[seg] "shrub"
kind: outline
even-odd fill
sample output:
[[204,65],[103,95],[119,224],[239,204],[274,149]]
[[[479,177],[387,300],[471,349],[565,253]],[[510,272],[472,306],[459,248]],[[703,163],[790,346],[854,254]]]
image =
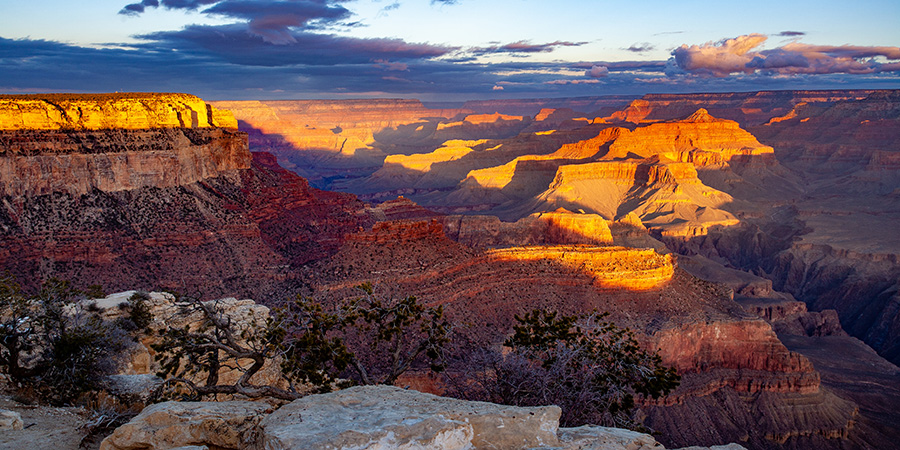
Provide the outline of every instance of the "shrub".
[[[307,297],[299,296],[276,310],[274,316],[262,327],[240,328],[218,309],[215,303],[189,299],[181,303],[192,310],[202,312],[205,322],[197,329],[170,328],[163,331],[161,342],[153,347],[162,366],[160,376],[167,378],[165,386],[183,386],[187,388],[186,397],[191,398],[212,394],[241,394],[249,397],[270,396],[283,399],[294,399],[300,396],[298,384],[312,385],[315,390],[322,392],[353,383],[366,384],[390,384],[412,367],[424,366],[441,371],[441,348],[448,340],[450,326],[443,318],[443,309],[424,307],[412,296],[396,300],[387,300],[375,295],[372,284],[358,286],[363,295],[329,309]],[[268,385],[257,385],[250,382],[266,362],[280,358],[282,374],[290,387],[286,389]],[[241,368],[242,376],[234,384],[221,384],[217,373],[221,367]]]
[[570,427],[591,424],[642,429],[631,417],[635,394],[657,398],[676,388],[680,379],[673,369],[662,366],[660,356],[641,348],[632,331],[607,321],[608,313],[577,316],[562,316],[555,312],[535,310],[517,317],[513,335],[504,342],[507,352],[486,349],[474,352],[465,360],[466,370],[457,371],[454,377],[448,377],[450,396],[521,406],[559,405],[562,409],[561,425]]
[[39,291],[33,296],[25,296],[12,278],[8,276],[0,279],[0,309],[3,318],[0,324],[0,365],[18,385],[34,391],[42,400],[55,404],[71,403],[82,393],[99,388],[100,380],[115,369],[117,356],[125,347],[124,333],[95,318],[89,319],[74,305],[85,298],[83,294],[71,287],[70,283],[52,278],[43,283]]

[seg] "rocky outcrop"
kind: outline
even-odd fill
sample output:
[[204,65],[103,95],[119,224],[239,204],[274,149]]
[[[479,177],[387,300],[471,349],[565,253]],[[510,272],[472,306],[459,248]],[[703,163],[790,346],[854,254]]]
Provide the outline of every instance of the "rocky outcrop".
[[635,155],[646,157],[661,154],[672,160],[690,162],[696,166],[726,163],[739,158],[761,157],[767,155],[774,161],[774,152],[772,148],[760,144],[754,136],[740,128],[737,122],[711,116],[706,109],[700,108],[684,118],[637,128],[632,133],[624,133],[611,144],[608,158],[619,158]]
[[[265,404],[245,402],[193,403],[166,402],[148,407],[129,423],[120,427],[100,445],[101,450],[124,450],[137,448],[160,450],[192,445],[239,450],[331,449],[335,450],[366,449],[406,450],[423,449],[447,450],[480,449],[633,450],[666,450],[651,435],[627,430],[594,426],[558,428],[559,410],[557,406],[527,407],[505,406],[482,402],[469,402],[386,386],[361,386],[326,394],[313,395],[297,400],[274,411]],[[743,450],[739,444],[713,447],[717,450]],[[690,447],[696,450],[711,450],[704,447]]]
[[235,449],[245,448],[244,442],[248,440],[260,421],[276,409],[263,402],[229,401],[227,402],[165,402],[148,406],[136,417],[126,424],[118,428],[101,443],[100,450],[116,450],[145,449],[160,450],[193,445],[225,449]]
[[539,244],[612,244],[613,238],[608,221],[596,214],[576,214],[565,211],[537,213],[514,222],[504,222],[495,216],[461,215],[446,216],[443,220],[445,232],[449,238],[471,247],[498,247]]
[[842,329],[838,315],[835,310],[825,310],[818,312],[808,311],[806,303],[790,299],[752,298],[743,297],[736,299],[745,310],[764,319],[771,324],[775,332],[779,335],[790,335],[814,337],[829,336],[847,336],[846,332]]
[[182,128],[205,128],[212,127],[237,128],[237,122],[230,112],[221,110],[192,95],[171,93],[117,93],[113,94],[56,94],[0,95],[0,130],[88,130]]
[[[79,306],[83,314],[96,317],[108,323],[114,323],[127,318],[135,302],[141,301],[149,314],[147,327],[140,332],[123,361],[119,372],[110,382],[111,388],[145,397],[150,392],[141,392],[140,388],[156,385],[163,380],[150,380],[145,377],[160,372],[160,363],[154,359],[158,353],[153,347],[160,343],[166,332],[173,329],[182,330],[193,333],[203,333],[208,324],[205,314],[196,306],[178,300],[169,292],[156,292],[123,291],[100,299],[83,300]],[[269,308],[248,299],[222,298],[203,302],[204,306],[229,323],[238,345],[247,346],[250,339],[259,340],[271,316]],[[281,374],[279,359],[273,358],[266,361],[263,367],[247,381],[252,385],[271,386],[286,388],[286,383]],[[234,384],[254,362],[248,358],[234,361],[221,367],[218,372],[218,383],[225,385]],[[196,374],[185,374],[184,377],[200,385],[206,381],[206,373]]]
[[661,255],[652,250],[643,250],[609,246],[600,247],[592,246],[527,246],[492,250],[485,252],[488,259],[502,261],[552,261],[575,270],[579,270],[592,277],[595,285],[602,289],[646,290],[659,287],[671,280],[675,269],[674,261],[671,255]]
[[0,430],[6,431],[17,430],[23,430],[24,424],[20,414],[14,411],[4,410],[0,409]]
[[308,396],[283,407],[260,423],[257,447],[266,449],[319,448],[370,448],[377,445],[386,448],[438,448],[442,449],[487,448],[507,449],[537,447],[553,447],[559,444],[556,434],[560,412],[559,407],[518,408],[479,402],[469,402],[435,396],[388,386],[349,388],[332,394]]

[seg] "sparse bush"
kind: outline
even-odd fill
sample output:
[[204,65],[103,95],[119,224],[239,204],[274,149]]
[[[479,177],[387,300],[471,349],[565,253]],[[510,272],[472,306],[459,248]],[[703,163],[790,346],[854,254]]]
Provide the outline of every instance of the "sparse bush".
[[631,417],[635,394],[656,398],[676,388],[680,379],[673,369],[664,367],[658,354],[643,350],[630,330],[606,321],[607,313],[581,316],[561,316],[556,312],[536,310],[516,317],[518,325],[514,326],[514,334],[505,341],[506,352],[485,349],[471,353],[465,360],[462,368],[447,378],[450,386],[449,395],[467,399],[522,406],[557,405],[562,408],[561,426],[591,424],[642,429]]
[[[437,370],[443,368],[440,359],[442,346],[448,341],[449,325],[444,319],[442,308],[429,308],[418,303],[414,296],[394,301],[379,298],[370,284],[358,286],[363,295],[329,309],[307,297],[300,296],[282,306],[265,325],[240,329],[212,303],[188,298],[184,305],[202,313],[206,321],[196,330],[173,328],[163,331],[163,341],[153,347],[162,366],[159,376],[168,377],[165,386],[179,386],[188,388],[183,394],[190,398],[212,394],[241,394],[249,397],[270,396],[283,399],[294,399],[300,396],[298,384],[310,385],[321,393],[348,384],[390,384],[412,367],[422,365]],[[269,385],[257,385],[250,382],[266,361],[281,360],[281,370],[289,387],[284,389]],[[230,384],[219,383],[219,369],[224,367],[237,368],[243,373],[240,379]]]
[[138,291],[129,298],[129,318],[137,329],[145,329],[152,322],[152,315],[148,303],[147,303],[150,298],[149,294]]
[[0,278],[0,313],[4,319],[0,323],[0,365],[14,381],[43,400],[55,404],[70,403],[83,393],[98,388],[101,379],[115,369],[116,358],[125,345],[124,334],[96,318],[88,319],[74,304],[85,298],[84,294],[72,288],[68,282],[51,278],[43,283],[38,293],[32,296],[24,296],[12,277]]

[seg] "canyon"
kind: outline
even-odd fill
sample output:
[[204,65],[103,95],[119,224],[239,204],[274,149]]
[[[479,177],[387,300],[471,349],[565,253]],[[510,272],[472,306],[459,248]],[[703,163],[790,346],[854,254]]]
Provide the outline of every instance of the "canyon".
[[[666,447],[738,442],[750,449],[886,448],[900,436],[894,417],[900,404],[897,315],[898,248],[892,225],[897,209],[898,96],[895,91],[788,91],[732,94],[649,95],[639,98],[554,99],[468,103],[435,109],[415,100],[208,102],[184,94],[0,97],[0,176],[4,207],[0,212],[0,265],[31,288],[49,276],[68,278],[81,287],[100,282],[106,289],[170,289],[202,293],[203,297],[246,296],[265,304],[302,291],[327,303],[356,295],[353,286],[371,281],[385,298],[413,295],[430,305],[442,305],[467,339],[499,344],[511,330],[515,316],[539,307],[570,314],[609,310],[612,321],[635,330],[644,346],[655,351],[683,377],[680,388],[660,400],[642,399],[639,414]],[[411,380],[426,390],[441,390],[434,380]],[[881,386],[882,398],[864,392],[867,386]]]

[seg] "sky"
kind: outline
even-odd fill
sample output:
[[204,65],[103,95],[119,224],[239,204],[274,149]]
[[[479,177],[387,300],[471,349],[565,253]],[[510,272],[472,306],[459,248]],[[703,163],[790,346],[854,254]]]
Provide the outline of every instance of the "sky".
[[401,97],[433,101],[459,101],[473,99],[637,95],[649,93],[722,92],[791,89],[900,89],[900,2],[893,0],[801,0],[707,1],[637,0],[626,2],[575,0],[95,0],[86,3],[61,0],[0,0],[0,93],[65,92],[187,92],[208,100]]

